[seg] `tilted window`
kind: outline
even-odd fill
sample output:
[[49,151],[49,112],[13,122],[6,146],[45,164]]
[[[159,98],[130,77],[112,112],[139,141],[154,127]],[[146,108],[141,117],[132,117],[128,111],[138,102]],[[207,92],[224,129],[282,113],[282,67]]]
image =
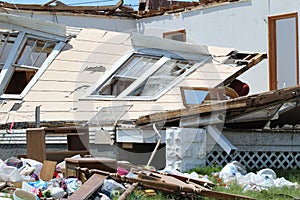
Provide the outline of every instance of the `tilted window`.
[[99,91],[98,94],[101,95],[106,95],[117,96],[129,86],[144,73],[145,70],[150,68],[153,64],[159,60],[159,57],[154,57],[138,55],[134,55],[122,66],[118,69],[115,73],[103,86]]
[[113,97],[118,99],[123,98],[150,99],[154,99],[165,91],[180,77],[187,73],[197,65],[200,61],[188,60],[181,58],[173,58],[170,56],[157,56],[142,54],[135,53],[128,59],[110,75],[107,79],[103,81],[100,85],[92,94],[102,98]]
[[[51,54],[55,48],[60,42],[55,40],[34,36],[23,32],[9,31],[4,31],[0,33],[0,68],[1,72],[0,77],[0,81],[1,85],[0,90],[0,94],[2,98],[21,98],[21,94],[28,85],[32,79],[36,74],[42,67],[46,60]],[[18,95],[18,97],[12,96],[10,95]]]
[[183,60],[170,59],[164,64],[154,73],[150,76],[131,93],[127,96],[153,96],[159,92],[163,90],[173,81],[178,77],[191,68],[195,63],[196,62],[192,62]]

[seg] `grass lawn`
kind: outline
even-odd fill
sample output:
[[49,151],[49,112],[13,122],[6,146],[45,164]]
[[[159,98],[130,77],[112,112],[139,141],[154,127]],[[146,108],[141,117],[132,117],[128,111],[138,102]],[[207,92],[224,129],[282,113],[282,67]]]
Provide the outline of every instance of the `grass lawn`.
[[[225,186],[218,186],[213,189],[214,191],[227,192],[225,193],[237,194],[241,195],[255,198],[258,200],[279,200],[300,199],[300,188],[298,189],[285,187],[279,188],[269,188],[268,190],[256,191],[248,191],[244,192],[242,187],[235,184]],[[134,194],[130,195],[129,200],[143,200],[141,199],[150,200],[159,200],[182,199],[199,199],[208,200],[211,198],[206,198],[202,196],[194,196],[190,198],[183,196],[162,193],[157,191],[155,196],[147,195],[141,190],[137,190]],[[300,183],[300,169],[292,169],[290,170],[274,170],[278,178],[283,177],[288,181]],[[198,173],[198,174],[209,175],[210,179],[214,182],[216,182],[212,176],[213,172],[219,172],[223,167],[211,167],[199,168],[201,167],[188,171],[190,172],[194,171]],[[247,170],[247,172],[255,172],[259,170]]]

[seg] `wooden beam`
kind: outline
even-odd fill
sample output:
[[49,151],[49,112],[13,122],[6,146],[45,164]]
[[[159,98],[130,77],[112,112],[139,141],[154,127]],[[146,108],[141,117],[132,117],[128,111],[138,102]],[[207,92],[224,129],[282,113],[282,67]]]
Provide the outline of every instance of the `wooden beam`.
[[105,180],[107,177],[107,176],[99,174],[94,174],[77,190],[67,199],[72,200],[85,200],[89,198],[97,189],[99,189],[104,182],[104,178]]
[[225,112],[229,110],[248,109],[255,107],[256,110],[258,107],[267,105],[272,103],[286,101],[295,97],[300,93],[300,86],[291,87],[282,89],[275,91],[271,91],[263,93],[250,96],[242,97],[234,99],[221,101],[216,103],[195,105],[195,106],[184,109],[170,111],[157,113],[152,114],[139,117],[136,121],[136,125],[143,125],[151,123],[156,123],[161,121],[178,120],[185,117],[193,116],[203,114],[201,115],[209,114],[213,112],[215,113],[220,113]]
[[[113,11],[123,5],[123,0],[119,0],[115,5],[105,6],[69,6],[59,1],[51,1],[47,3],[42,5],[38,4],[13,4],[5,2],[2,3],[2,7],[7,8],[13,9],[17,8],[20,10],[25,10],[44,11],[61,11],[80,12],[90,12],[95,11],[93,12],[100,11]],[[54,3],[57,5],[52,5],[50,4]]]
[[252,67],[256,65],[262,61],[267,58],[267,54],[265,53],[257,53],[257,55],[253,57],[253,58],[249,60],[246,66],[242,68],[234,74],[228,78],[218,85],[216,87],[228,86],[227,85],[229,84],[239,76]]

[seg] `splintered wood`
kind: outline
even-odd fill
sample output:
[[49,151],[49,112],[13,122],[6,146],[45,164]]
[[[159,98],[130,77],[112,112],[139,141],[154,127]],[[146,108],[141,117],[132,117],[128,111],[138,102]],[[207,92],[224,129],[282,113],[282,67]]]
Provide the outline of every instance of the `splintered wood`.
[[73,200],[86,199],[91,196],[94,192],[100,188],[106,178],[112,179],[120,183],[127,184],[129,183],[129,185],[123,194],[122,193],[118,200],[123,200],[127,198],[138,187],[145,189],[151,189],[162,192],[179,196],[184,194],[188,196],[191,195],[193,196],[198,195],[218,199],[239,199],[254,200],[255,198],[244,196],[215,191],[212,188],[216,185],[211,182],[200,180],[193,178],[188,178],[183,176],[177,175],[168,175],[159,173],[155,171],[150,171],[144,170],[138,171],[134,173],[129,177],[125,176],[119,176],[118,174],[114,173],[105,172],[100,170],[91,170],[89,171],[94,174],[84,183],[82,187],[73,194],[70,199]]

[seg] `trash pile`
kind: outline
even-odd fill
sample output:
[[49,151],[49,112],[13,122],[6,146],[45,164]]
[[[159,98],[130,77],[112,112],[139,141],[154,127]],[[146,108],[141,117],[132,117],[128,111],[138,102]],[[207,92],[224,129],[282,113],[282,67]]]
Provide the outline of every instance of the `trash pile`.
[[[79,199],[102,200],[116,199],[125,200],[132,192],[143,191],[138,195],[150,196],[157,195],[157,190],[165,193],[193,199],[198,196],[203,196],[218,199],[254,199],[250,197],[215,191],[214,190],[216,184],[209,180],[208,176],[201,176],[195,172],[189,173],[182,173],[169,167],[162,170],[157,170],[153,167],[149,166],[136,166],[126,162],[118,162],[114,171],[109,170],[103,165],[97,165],[96,169],[88,168],[77,166],[70,169],[66,165],[66,160],[58,164],[52,161],[44,161],[43,163],[30,159],[20,159],[12,157],[4,161],[0,160],[0,199],[31,200],[45,199],[49,200],[62,199],[79,200]],[[262,190],[271,187],[281,187],[286,186],[298,188],[298,184],[289,182],[283,178],[277,178],[275,172],[270,169],[263,169],[256,173],[247,173],[243,166],[239,163],[235,161],[227,164],[220,172],[215,173],[223,183],[235,183],[243,187],[244,191],[249,190]],[[68,170],[76,171],[75,176],[66,176]],[[76,161],[84,159],[77,156]],[[105,159],[99,158],[98,162],[104,161]]]
[[228,184],[233,183],[234,183],[242,187],[244,192],[245,191],[249,190],[254,191],[258,191],[267,190],[272,187],[289,187],[297,189],[299,187],[298,183],[293,183],[285,179],[284,177],[278,178],[277,177],[276,173],[271,169],[267,168],[259,170],[257,173],[252,173],[254,172],[247,173],[245,169],[239,162],[235,161],[232,162],[227,164],[218,174],[218,175],[222,180],[223,182]]

